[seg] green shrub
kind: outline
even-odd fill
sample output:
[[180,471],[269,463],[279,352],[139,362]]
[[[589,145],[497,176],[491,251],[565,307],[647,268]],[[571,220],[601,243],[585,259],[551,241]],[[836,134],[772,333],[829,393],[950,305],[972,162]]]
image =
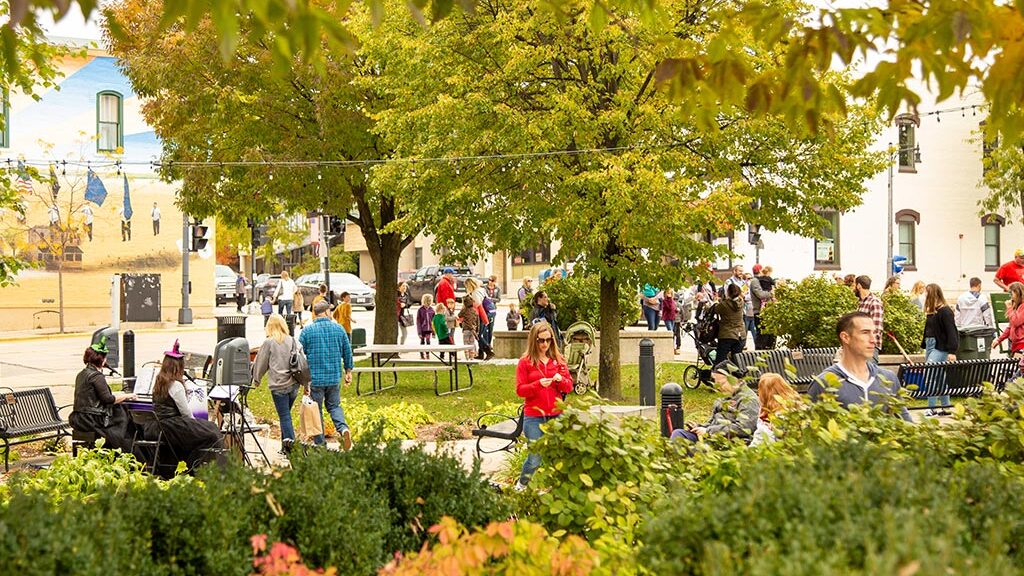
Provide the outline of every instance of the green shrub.
[[[600,320],[600,279],[595,275],[573,274],[562,279],[546,282],[541,288],[548,293],[552,303],[556,304],[558,324],[563,330],[576,321],[583,320],[598,328]],[[620,328],[630,325],[641,315],[639,297],[634,289],[628,287],[620,287],[619,296],[620,317],[619,322]]]
[[421,404],[402,401],[377,408],[371,408],[364,402],[353,400],[345,402],[345,416],[353,432],[354,438],[358,440],[371,429],[379,428],[382,440],[396,440],[415,439],[417,435],[417,427],[426,424],[432,424],[434,420]]
[[899,348],[892,338],[888,337],[888,333],[892,333],[907,352],[912,353],[921,350],[920,343],[923,337],[926,316],[904,293],[896,291],[889,291],[881,295],[884,310],[883,323],[883,328],[886,333],[882,348],[882,353],[889,354],[900,354]]
[[822,276],[809,276],[796,284],[779,284],[775,291],[776,300],[762,310],[762,322],[766,331],[785,339],[787,346],[791,348],[804,347],[834,347],[840,345],[835,332],[836,322],[840,316],[857,308],[857,300],[850,288],[837,284],[831,277]]

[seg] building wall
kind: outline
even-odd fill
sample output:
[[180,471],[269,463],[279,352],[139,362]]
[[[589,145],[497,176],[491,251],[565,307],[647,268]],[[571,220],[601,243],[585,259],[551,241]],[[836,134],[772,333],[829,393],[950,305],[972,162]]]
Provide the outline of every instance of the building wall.
[[[43,92],[40,100],[12,93],[9,111],[10,147],[0,150],[6,177],[16,180],[18,159],[39,171],[28,187],[21,186],[21,200],[26,212],[22,219],[13,210],[0,214],[0,251],[30,257],[39,247],[29,236],[29,230],[49,226],[49,211],[57,207],[61,228],[75,239],[70,242],[82,251],[80,260],[62,274],[66,327],[84,327],[109,323],[111,278],[116,273],[161,274],[161,319],[175,322],[181,302],[182,214],[174,205],[178,186],[160,181],[148,163],[159,158],[161,147],[152,129],[142,119],[138,98],[112,58],[99,51],[91,51],[85,57],[64,59],[59,66],[64,75],[59,89]],[[19,273],[14,286],[0,288],[0,330],[20,330],[57,326],[61,280],[54,268],[40,267]],[[112,90],[122,95],[123,149],[112,153],[96,152],[97,93]],[[196,317],[212,315],[214,300],[214,248],[212,239],[206,250],[190,254],[191,306]],[[102,204],[84,201],[88,169],[93,170],[108,192]],[[121,235],[126,181],[132,210],[130,241]],[[48,179],[48,165],[53,159],[60,189],[54,199]],[[160,235],[154,234],[151,215],[154,202],[160,207]],[[94,218],[91,241],[85,226],[85,206],[92,210]]]

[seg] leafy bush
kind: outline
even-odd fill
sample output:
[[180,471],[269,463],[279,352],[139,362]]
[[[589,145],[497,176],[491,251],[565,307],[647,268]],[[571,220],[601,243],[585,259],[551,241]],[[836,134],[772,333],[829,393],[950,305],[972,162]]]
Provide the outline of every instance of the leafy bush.
[[883,323],[883,328],[886,333],[882,348],[882,353],[889,354],[900,354],[898,346],[887,334],[891,332],[908,353],[916,352],[921,350],[920,342],[923,336],[926,316],[903,292],[889,291],[881,295],[884,310]]
[[[543,287],[557,308],[558,325],[563,329],[580,320],[585,321],[598,328],[600,319],[600,281],[597,275],[574,274],[558,280],[546,282]],[[634,290],[627,287],[620,287],[619,298],[620,317],[619,321],[620,329],[631,324],[641,315],[639,298]]]
[[345,403],[345,415],[355,439],[359,439],[370,430],[379,429],[381,438],[386,441],[395,440],[416,439],[417,426],[434,423],[434,420],[421,404],[402,401],[392,404],[371,409],[366,403],[353,400]]
[[796,284],[779,284],[775,291],[776,301],[766,306],[762,312],[762,322],[766,331],[785,339],[788,347],[834,347],[840,345],[834,329],[839,316],[857,309],[857,300],[850,288],[837,284],[831,277],[822,276],[809,276]]

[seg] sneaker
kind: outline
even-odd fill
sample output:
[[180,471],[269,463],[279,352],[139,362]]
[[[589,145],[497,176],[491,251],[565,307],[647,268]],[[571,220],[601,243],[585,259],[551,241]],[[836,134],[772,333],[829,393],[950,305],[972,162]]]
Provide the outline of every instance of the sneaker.
[[288,455],[292,450],[294,443],[294,439],[283,439],[282,442],[282,446],[281,453],[284,455]]
[[516,482],[513,486],[513,490],[517,492],[522,492],[526,490],[528,486],[518,481],[516,481]]
[[926,409],[924,412],[924,416],[928,418],[934,417],[938,416],[938,413],[930,409]]
[[341,444],[344,451],[348,451],[351,450],[352,444],[352,440],[350,430],[346,429],[341,433]]

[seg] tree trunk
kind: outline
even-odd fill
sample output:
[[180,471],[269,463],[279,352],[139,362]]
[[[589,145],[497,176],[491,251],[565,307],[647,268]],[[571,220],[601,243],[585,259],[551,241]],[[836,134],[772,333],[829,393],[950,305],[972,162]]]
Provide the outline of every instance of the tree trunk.
[[367,242],[369,253],[373,263],[376,282],[376,303],[374,323],[374,344],[393,344],[397,342],[398,333],[397,300],[397,289],[398,265],[403,246],[402,235],[393,233],[379,234],[379,244]]
[[619,336],[620,314],[618,295],[618,280],[602,277],[600,281],[600,340],[598,381],[601,394],[611,400],[622,400],[622,395],[620,364],[620,347]]
[[59,331],[62,335],[65,331],[64,300],[63,283],[63,254],[61,254],[61,258],[57,260],[58,272],[58,299]]

